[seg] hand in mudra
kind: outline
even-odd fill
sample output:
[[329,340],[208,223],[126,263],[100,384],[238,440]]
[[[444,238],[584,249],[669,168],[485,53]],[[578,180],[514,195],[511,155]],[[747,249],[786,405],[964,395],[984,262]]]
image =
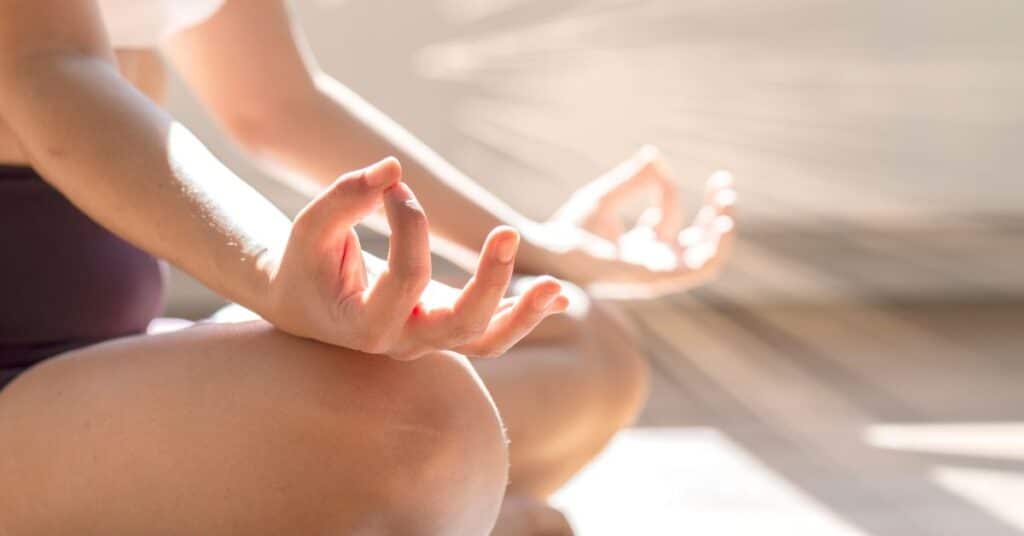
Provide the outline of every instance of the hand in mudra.
[[[270,286],[271,312],[263,316],[284,331],[344,347],[409,361],[434,350],[453,350],[475,357],[499,356],[533,329],[547,315],[563,311],[569,303],[556,279],[542,277],[517,298],[505,298],[519,241],[518,233],[509,227],[492,230],[483,247],[476,272],[463,289],[453,289],[431,280],[431,264],[427,218],[410,189],[401,180],[401,166],[393,157],[356,172],[346,174],[304,208],[296,218],[284,251],[279,255]],[[353,227],[382,203],[392,232],[387,264],[363,253]]]
[[[556,275],[589,287],[597,293],[611,297],[647,297],[683,291],[715,278],[728,256],[736,235],[735,212],[736,193],[731,176],[726,172],[716,172],[707,182],[704,203],[693,222],[684,228],[684,219],[679,203],[679,192],[662,157],[654,147],[644,147],[628,160],[579,190],[542,226],[539,240],[548,249],[555,252],[556,262],[551,265]],[[626,229],[620,211],[636,196],[653,189],[658,193],[658,202],[641,214],[634,228]]]

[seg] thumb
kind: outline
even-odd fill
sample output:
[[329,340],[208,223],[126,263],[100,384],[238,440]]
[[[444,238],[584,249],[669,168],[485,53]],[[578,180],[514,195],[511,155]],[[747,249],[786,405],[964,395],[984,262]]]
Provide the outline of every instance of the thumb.
[[401,164],[395,157],[388,157],[365,168],[344,174],[303,208],[294,221],[293,228],[316,242],[328,241],[351,228],[374,210],[382,201],[382,192],[400,181],[402,174]]

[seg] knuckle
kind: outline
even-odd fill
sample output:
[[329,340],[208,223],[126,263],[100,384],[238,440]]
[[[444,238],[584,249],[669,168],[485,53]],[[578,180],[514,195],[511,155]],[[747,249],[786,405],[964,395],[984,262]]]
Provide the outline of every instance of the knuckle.
[[395,285],[402,293],[419,295],[425,290],[430,281],[431,273],[429,265],[422,263],[403,263],[388,270],[388,275],[389,283]]
[[410,259],[396,263],[394,267],[388,267],[393,276],[409,283],[422,284],[430,280],[431,272],[431,268],[430,264],[427,260]]

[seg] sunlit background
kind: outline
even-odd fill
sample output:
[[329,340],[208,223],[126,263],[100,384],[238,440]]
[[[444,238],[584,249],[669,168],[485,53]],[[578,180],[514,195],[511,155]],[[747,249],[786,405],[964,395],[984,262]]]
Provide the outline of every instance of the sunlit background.
[[[716,168],[732,169],[740,189],[742,242],[721,282],[684,296],[626,307],[641,324],[645,348],[656,370],[652,402],[636,427],[620,436],[603,456],[557,497],[584,536],[609,534],[1022,535],[1024,525],[1024,255],[1024,1],[926,0],[893,1],[766,0],[299,0],[296,10],[323,67],[396,118],[471,175],[528,215],[543,218],[573,190],[645,143],[657,143],[667,155],[692,208],[704,180]],[[178,86],[172,107],[217,153],[290,211],[305,200],[264,179],[245,163]],[[214,297],[177,275],[169,312],[185,316],[203,315],[218,305]]]

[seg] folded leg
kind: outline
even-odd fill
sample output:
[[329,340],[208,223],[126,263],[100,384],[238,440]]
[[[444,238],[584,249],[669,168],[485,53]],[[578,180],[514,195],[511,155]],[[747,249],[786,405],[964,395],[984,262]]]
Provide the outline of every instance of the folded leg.
[[171,333],[126,338],[82,349],[45,362],[29,370],[0,393],[0,534],[486,534],[496,517],[506,484],[507,454],[505,439],[491,398],[465,359],[452,353],[436,353],[406,364],[285,335],[261,321],[230,325],[202,325]]

